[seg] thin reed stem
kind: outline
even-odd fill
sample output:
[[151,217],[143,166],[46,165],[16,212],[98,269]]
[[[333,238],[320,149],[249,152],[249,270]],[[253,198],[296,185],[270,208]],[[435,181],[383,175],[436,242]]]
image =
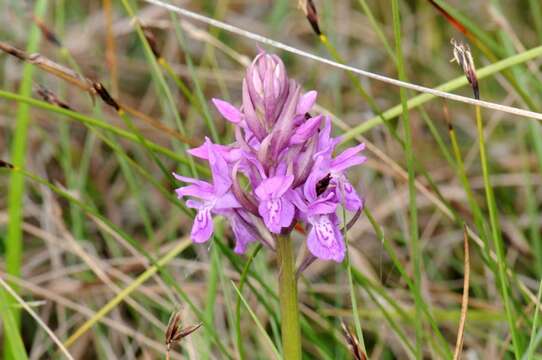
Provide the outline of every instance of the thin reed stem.
[[[402,108],[402,119],[405,136],[405,152],[408,174],[408,182],[409,204],[410,256],[413,266],[413,284],[417,293],[421,293],[421,263],[422,259],[421,252],[422,251],[419,243],[418,222],[415,182],[415,174],[414,157],[412,139],[412,132],[410,123],[409,112],[407,105],[407,97],[405,89],[401,88],[400,93]],[[401,29],[401,24],[398,0],[392,0],[392,7],[394,30],[396,49],[397,67],[399,78],[403,81],[406,77],[402,50]],[[415,297],[415,333],[416,339],[415,350],[416,358],[419,359],[423,358],[423,347],[422,349],[423,338],[422,303],[420,297]]]
[[483,174],[483,178],[487,204],[489,212],[491,232],[497,257],[497,261],[499,285],[505,309],[507,319],[512,337],[513,346],[516,359],[520,359],[523,352],[521,339],[516,326],[516,319],[511,298],[509,292],[509,286],[507,274],[506,258],[504,252],[503,243],[497,211],[496,203],[492,186],[491,185],[489,169],[485,145],[481,110],[479,106],[476,106],[476,122],[479,141],[480,156]]

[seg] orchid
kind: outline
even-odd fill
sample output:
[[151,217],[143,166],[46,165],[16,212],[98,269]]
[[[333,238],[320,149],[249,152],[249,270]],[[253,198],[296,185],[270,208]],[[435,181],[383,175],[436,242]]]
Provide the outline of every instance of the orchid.
[[[240,107],[220,99],[213,99],[213,103],[221,115],[235,126],[235,142],[227,146],[213,143],[207,138],[203,145],[190,151],[191,155],[208,161],[212,176],[212,183],[177,175],[177,179],[188,184],[176,190],[179,198],[187,198],[186,205],[197,210],[191,234],[193,241],[199,243],[209,240],[213,231],[212,217],[217,214],[228,219],[236,239],[235,252],[243,253],[249,244],[264,239],[264,231],[268,232],[266,239],[289,234],[298,223],[304,224],[308,231],[307,248],[315,258],[340,262],[345,258],[345,246],[337,213],[341,207],[350,212],[359,212],[364,203],[346,176],[346,170],[367,160],[361,153],[365,146],[361,144],[347,149],[338,155],[332,156],[341,138],[331,138],[331,119],[327,116],[310,114],[317,97],[317,91],[302,92],[301,86],[287,75],[285,67],[279,57],[261,51],[247,69],[242,85],[242,103]],[[242,186],[240,175],[247,180]]]

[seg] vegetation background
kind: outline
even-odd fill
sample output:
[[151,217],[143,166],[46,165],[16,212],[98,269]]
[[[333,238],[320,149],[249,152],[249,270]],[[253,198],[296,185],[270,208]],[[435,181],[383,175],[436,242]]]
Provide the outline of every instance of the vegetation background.
[[[203,326],[171,347],[169,357],[196,359],[270,359],[281,349],[274,254],[254,245],[244,257],[233,254],[230,229],[218,220],[218,234],[210,244],[193,246],[188,238],[192,215],[173,194],[177,184],[169,173],[188,171],[192,161],[184,151],[210,136],[227,144],[232,138],[232,129],[209,104],[213,96],[239,104],[242,75],[260,46],[281,56],[290,74],[308,89],[317,89],[319,110],[332,116],[337,134],[345,134],[346,142],[365,141],[369,162],[350,172],[350,179],[364,197],[367,209],[348,234],[349,262],[317,262],[304,271],[299,283],[304,359],[347,359],[353,356],[340,326],[344,320],[371,359],[454,358],[463,337],[463,359],[542,358],[539,346],[542,335],[537,309],[542,271],[541,203],[542,129],[538,121],[491,109],[480,109],[486,146],[480,142],[475,106],[419,94],[350,73],[186,18],[144,1],[0,0],[0,41],[48,59],[44,63],[25,61],[0,52],[0,159],[7,162],[0,170],[0,303],[4,358],[64,358],[63,349],[77,359],[153,359],[166,357],[165,332],[171,314],[178,311],[183,329],[202,322]],[[542,112],[542,6],[539,0],[494,1],[420,0],[314,0],[324,38],[316,35],[296,1],[196,0],[168,2],[326,58],[416,84],[473,97],[461,68],[451,62],[451,37],[469,42],[479,77],[482,100]],[[120,112],[91,95],[87,81],[56,71],[51,62],[62,64],[101,84],[122,107]],[[295,236],[300,262],[306,251],[301,233]],[[487,161],[480,161],[480,150],[487,148]],[[202,177],[207,176],[200,163],[195,163]],[[482,169],[486,164],[490,175],[485,179]],[[469,297],[463,296],[467,276]],[[17,290],[18,301],[9,294]],[[40,325],[28,310],[42,320]]]

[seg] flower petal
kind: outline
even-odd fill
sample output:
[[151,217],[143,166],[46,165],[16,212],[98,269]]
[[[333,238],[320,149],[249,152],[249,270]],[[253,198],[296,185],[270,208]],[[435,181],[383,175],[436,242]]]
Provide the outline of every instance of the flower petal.
[[[215,191],[215,195],[219,197],[226,193],[230,189],[232,182],[228,165],[220,152],[221,151],[214,151],[213,147],[209,146],[209,162],[213,179],[213,183]],[[211,141],[207,139],[207,141]]]
[[292,221],[295,213],[295,209],[292,203],[284,199],[273,199],[269,200],[263,201],[259,203],[259,212],[263,219],[265,224],[270,231],[279,235],[283,227],[288,227]]
[[309,205],[308,212],[309,216],[315,215],[326,214],[330,214],[335,213],[338,204],[336,201],[336,196],[334,192],[330,192],[325,196],[323,195]]
[[307,243],[308,248],[311,253],[318,258],[325,260],[333,260],[337,262],[342,262],[345,256],[345,245],[336,220],[335,216],[325,215],[317,215],[319,216],[310,217],[309,220],[312,225],[312,228],[308,236]]
[[363,203],[356,191],[353,187],[351,183],[346,180],[344,180],[339,183],[338,190],[339,196],[341,197],[341,201],[346,210],[354,212],[363,207]]
[[240,203],[239,203],[234,195],[230,192],[229,192],[216,199],[216,202],[214,206],[214,209],[219,210],[221,210],[237,208],[241,207]]
[[214,228],[212,219],[211,214],[211,210],[209,206],[201,207],[194,219],[191,235],[192,240],[197,243],[202,243],[208,241],[212,234]]
[[289,189],[293,182],[294,178],[292,175],[287,175],[285,176],[276,176],[263,180],[255,190],[256,196],[261,200],[269,200],[273,198],[279,198]]
[[307,120],[296,129],[294,133],[291,137],[289,141],[290,145],[296,144],[300,144],[306,142],[309,138],[315,134],[319,127],[321,122],[322,116],[318,115]]
[[304,114],[310,111],[314,104],[316,100],[317,96],[317,91],[311,90],[313,91],[309,91],[301,96],[299,102],[297,106],[296,113],[305,115]]
[[223,214],[226,218],[230,224],[232,230],[234,234],[236,242],[234,251],[239,254],[245,253],[247,245],[258,240],[259,236],[258,230],[252,225],[250,215],[245,210],[237,209],[239,210],[228,211]]
[[246,78],[243,82],[243,112],[245,116],[245,121],[248,127],[255,136],[261,141],[266,135],[266,133],[257,115],[249,93],[249,90]]
[[242,119],[242,113],[234,106],[226,101],[215,98],[213,98],[212,101],[215,106],[222,116],[227,120],[237,125]]
[[332,160],[331,164],[331,168],[333,172],[341,172],[350,167],[361,164],[367,160],[366,156],[358,155],[358,153],[365,149],[365,144],[362,143],[354,147],[349,148],[344,151]]
[[206,184],[205,186],[195,185],[190,185],[178,188],[175,191],[179,199],[186,196],[190,196],[195,197],[200,199],[209,200],[215,198],[214,190],[210,184]]
[[207,186],[212,186],[209,183],[201,180],[183,176],[179,175],[175,173],[172,173],[175,178],[180,181],[193,184],[204,187]]

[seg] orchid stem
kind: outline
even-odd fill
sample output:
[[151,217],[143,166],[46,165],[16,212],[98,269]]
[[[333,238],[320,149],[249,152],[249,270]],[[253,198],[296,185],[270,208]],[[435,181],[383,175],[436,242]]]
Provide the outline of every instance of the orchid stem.
[[301,360],[301,338],[298,306],[297,293],[297,286],[294,254],[290,236],[277,236],[277,256],[279,267],[279,296],[281,316],[281,324],[283,348],[283,356],[285,360]]

